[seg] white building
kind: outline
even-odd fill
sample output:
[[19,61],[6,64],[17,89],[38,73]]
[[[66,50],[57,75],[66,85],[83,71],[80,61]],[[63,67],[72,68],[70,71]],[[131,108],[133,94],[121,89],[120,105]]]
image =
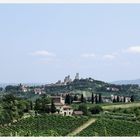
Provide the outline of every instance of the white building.
[[73,114],[73,110],[72,107],[64,105],[64,106],[61,107],[59,111],[59,115],[60,114],[64,116],[71,116]]

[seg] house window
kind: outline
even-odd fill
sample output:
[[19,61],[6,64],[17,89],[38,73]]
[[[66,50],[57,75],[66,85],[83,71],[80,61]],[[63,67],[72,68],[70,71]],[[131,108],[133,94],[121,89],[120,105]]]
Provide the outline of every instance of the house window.
[[64,116],[66,116],[66,112],[64,112]]

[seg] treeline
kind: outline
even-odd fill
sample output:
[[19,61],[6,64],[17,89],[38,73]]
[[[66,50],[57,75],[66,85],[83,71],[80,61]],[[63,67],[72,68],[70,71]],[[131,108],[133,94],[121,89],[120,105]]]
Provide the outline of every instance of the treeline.
[[0,100],[0,125],[3,125],[11,123],[15,121],[17,121],[21,119],[24,115],[24,114],[35,115],[42,113],[55,113],[57,110],[53,101],[47,95],[43,95],[34,102],[33,102],[30,100],[25,99],[17,97],[12,94],[6,94],[8,95],[4,95]]
[[41,98],[36,99],[35,103],[34,108],[36,114],[39,113],[55,113],[57,111],[53,100],[51,98],[44,94]]
[[[80,100],[76,94],[73,96],[69,94],[66,94],[65,101],[66,104],[72,104],[74,100],[75,101],[80,101],[82,103],[86,103],[87,101],[86,96],[85,98],[83,94],[81,94]],[[94,104],[102,103],[103,102],[102,97],[102,95],[100,94],[96,94],[92,93],[91,96],[90,100],[89,98],[88,101],[89,102],[93,103],[91,104],[96,103]]]
[[32,110],[32,106],[33,106],[31,101],[21,99],[11,94],[6,94],[8,95],[5,95],[1,98],[0,103],[0,124],[2,125],[10,123],[21,118],[23,117],[21,116],[23,116],[25,112],[29,112],[29,110]]

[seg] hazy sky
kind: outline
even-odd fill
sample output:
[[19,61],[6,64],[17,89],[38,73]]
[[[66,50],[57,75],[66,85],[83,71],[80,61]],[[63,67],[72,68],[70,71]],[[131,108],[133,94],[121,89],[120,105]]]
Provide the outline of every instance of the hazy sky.
[[64,76],[71,75],[72,79],[73,79],[76,72],[80,72],[80,77],[93,77],[91,78],[107,81],[112,81],[126,79],[135,79],[140,78],[140,4],[101,4],[57,4],[53,5],[47,4],[42,5],[36,4],[20,5],[16,4],[2,5],[1,3],[0,8],[0,82],[43,82],[47,83],[54,82],[58,80],[63,80]]

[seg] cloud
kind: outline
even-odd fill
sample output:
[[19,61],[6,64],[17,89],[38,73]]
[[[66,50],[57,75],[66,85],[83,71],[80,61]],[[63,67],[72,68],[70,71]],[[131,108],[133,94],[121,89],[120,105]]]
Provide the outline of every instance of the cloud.
[[125,52],[136,54],[140,54],[140,46],[132,46],[124,50],[122,51]]
[[85,53],[81,55],[82,57],[87,58],[94,58],[96,55],[93,53]]
[[41,56],[54,57],[56,55],[53,53],[49,52],[45,50],[39,50],[41,51],[37,51],[30,53],[30,54],[34,56]]
[[111,54],[106,54],[102,56],[104,57],[102,58],[113,60],[116,56],[117,55]]

